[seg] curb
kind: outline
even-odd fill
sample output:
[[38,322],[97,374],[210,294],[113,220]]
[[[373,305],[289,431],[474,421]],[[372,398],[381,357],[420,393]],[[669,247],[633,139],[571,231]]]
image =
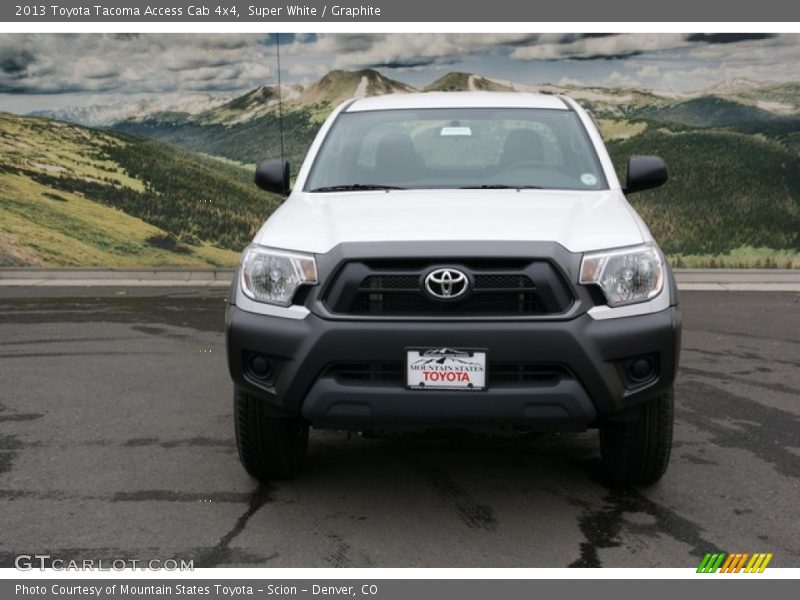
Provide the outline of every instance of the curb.
[[93,267],[65,268],[12,267],[8,268],[0,268],[0,285],[9,280],[50,281],[75,280],[88,281],[110,281],[119,280],[127,282],[135,281],[146,282],[160,281],[179,282],[201,282],[223,281],[229,284],[236,269],[231,268],[219,269],[146,268],[97,268]]

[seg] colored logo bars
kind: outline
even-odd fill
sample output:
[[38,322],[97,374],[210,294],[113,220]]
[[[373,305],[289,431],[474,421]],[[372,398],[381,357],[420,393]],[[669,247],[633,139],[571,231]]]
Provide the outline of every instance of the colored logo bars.
[[716,572],[723,573],[763,573],[773,556],[773,553],[737,553],[733,554],[719,553],[707,553],[702,560],[696,572],[699,573],[712,573]]

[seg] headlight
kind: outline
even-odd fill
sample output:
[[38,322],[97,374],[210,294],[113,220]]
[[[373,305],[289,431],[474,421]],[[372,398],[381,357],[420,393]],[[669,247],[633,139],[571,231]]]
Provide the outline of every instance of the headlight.
[[241,283],[243,292],[252,299],[257,301],[284,306],[289,306],[296,291],[301,285],[312,285],[317,283],[317,273],[315,260],[313,256],[275,250],[256,245],[252,245],[245,250],[241,268]]
[[661,254],[656,246],[650,244],[630,248],[590,253],[584,255],[581,266],[580,284],[596,284],[602,289],[609,306],[613,307],[647,301],[658,295],[663,287],[665,265]]

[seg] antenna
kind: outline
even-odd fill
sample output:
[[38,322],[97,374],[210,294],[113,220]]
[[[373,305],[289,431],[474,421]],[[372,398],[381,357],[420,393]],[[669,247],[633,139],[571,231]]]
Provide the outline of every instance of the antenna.
[[280,152],[281,160],[285,160],[284,145],[283,120],[282,119],[282,95],[281,74],[280,51],[280,33],[276,33],[276,45],[277,67],[278,93],[278,108],[279,126],[280,148]]

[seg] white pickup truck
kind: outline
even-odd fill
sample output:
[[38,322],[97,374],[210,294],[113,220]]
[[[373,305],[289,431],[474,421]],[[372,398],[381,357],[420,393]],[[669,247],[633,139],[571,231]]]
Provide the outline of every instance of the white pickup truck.
[[663,184],[668,178],[666,164],[656,156],[631,156],[622,186],[591,117],[570,98],[552,95],[468,92],[395,95],[351,100],[336,108],[321,128],[291,188],[288,163],[267,160],[256,167],[256,185],[287,197],[246,248],[231,290],[227,315],[227,351],[233,381],[236,436],[241,462],[250,474],[261,479],[291,477],[304,463],[310,427],[373,432],[457,428],[504,432],[599,430],[601,457],[612,480],[645,485],[659,480],[667,468],[672,441],[673,385],[679,358],[680,320],[675,282],[663,254],[624,195]]

